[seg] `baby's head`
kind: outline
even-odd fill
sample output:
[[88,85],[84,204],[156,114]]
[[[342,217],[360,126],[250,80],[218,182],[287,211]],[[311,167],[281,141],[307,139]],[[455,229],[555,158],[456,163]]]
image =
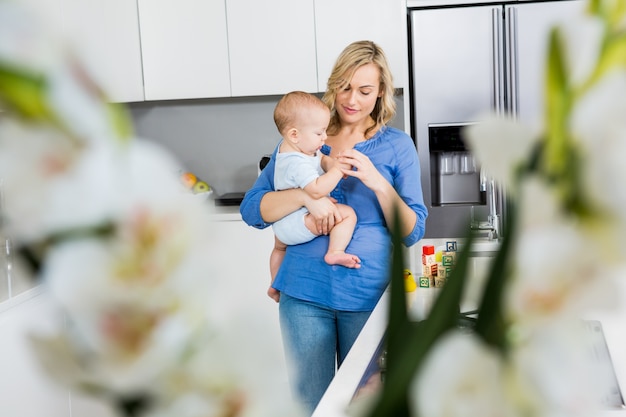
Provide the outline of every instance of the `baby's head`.
[[312,94],[300,91],[293,91],[284,95],[277,104],[274,111],[274,119],[277,129],[284,138],[291,129],[301,130],[312,123],[318,124],[323,123],[325,130],[330,119],[330,111],[321,99]]

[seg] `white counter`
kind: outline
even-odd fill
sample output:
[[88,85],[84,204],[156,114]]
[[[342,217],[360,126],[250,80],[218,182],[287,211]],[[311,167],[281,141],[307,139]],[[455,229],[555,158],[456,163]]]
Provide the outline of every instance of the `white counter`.
[[211,217],[216,221],[241,221],[242,219],[239,209],[239,206],[215,206],[211,200],[208,204],[211,211]]

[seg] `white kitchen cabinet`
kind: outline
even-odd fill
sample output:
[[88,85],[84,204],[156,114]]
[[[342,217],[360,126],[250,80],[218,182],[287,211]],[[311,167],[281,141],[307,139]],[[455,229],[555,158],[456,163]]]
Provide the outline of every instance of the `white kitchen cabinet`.
[[247,0],[226,0],[232,96],[280,95],[295,89],[312,92],[318,91],[316,67],[316,51],[314,9],[314,0],[273,0],[269,1]]
[[389,62],[394,79],[394,87],[399,88],[408,87],[408,60],[406,28],[406,9],[404,0],[315,0],[315,17],[317,44],[317,55],[318,83],[320,91],[324,91],[332,68],[340,52],[349,44],[358,40],[370,40],[375,42],[383,48]]
[[144,101],[140,41],[136,0],[18,0],[40,17],[56,36],[61,36],[63,41],[69,44],[86,65],[89,72],[94,78],[96,83],[103,89],[108,99],[113,102],[121,102]]
[[195,98],[226,97],[231,95],[225,5],[223,0],[138,0],[144,74],[145,96],[146,100],[186,99]]
[[95,81],[103,88],[110,101],[115,102],[124,102],[143,101],[144,97],[137,6],[136,0],[59,0],[62,6],[65,28],[71,41],[77,48],[80,54],[85,57],[89,71],[95,77]]
[[380,44],[388,55],[396,87],[405,87],[407,76],[406,32],[404,0],[273,0],[262,2],[253,0],[95,0],[20,0],[49,11],[90,64],[89,68],[112,101],[120,102],[271,95],[280,95],[293,90],[323,92],[333,64],[341,50],[353,40],[370,39]]
[[[217,253],[211,255],[215,262],[215,270],[227,274],[233,279],[240,283],[242,291],[241,295],[247,302],[258,306],[259,310],[270,314],[277,313],[277,305],[265,294],[270,284],[269,257],[274,244],[274,237],[271,227],[261,230],[249,226],[241,220],[233,220],[229,221],[215,221],[214,226],[215,239],[220,243],[216,249]],[[271,326],[278,325],[277,321],[273,323],[267,323]]]

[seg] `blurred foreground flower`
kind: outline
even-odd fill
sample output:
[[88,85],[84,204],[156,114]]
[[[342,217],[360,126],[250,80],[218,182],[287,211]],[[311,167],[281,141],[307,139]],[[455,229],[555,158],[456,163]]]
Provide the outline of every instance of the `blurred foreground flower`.
[[387,369],[383,389],[364,414],[370,417],[397,416],[447,417],[494,416],[590,416],[601,410],[610,383],[597,371],[590,358],[592,340],[580,316],[582,311],[608,309],[618,306],[614,283],[626,270],[626,250],[623,237],[626,231],[626,189],[621,182],[626,176],[626,117],[626,0],[589,0],[586,14],[576,21],[554,29],[550,35],[546,70],[544,126],[540,136],[511,117],[489,116],[466,130],[466,137],[480,164],[505,187],[508,198],[504,236],[487,276],[476,318],[458,312],[467,277],[467,262],[473,237],[469,236],[456,266],[425,321],[407,321],[399,271],[392,271],[391,311],[387,335]]
[[209,207],[182,187],[177,174],[182,167],[167,151],[153,143],[134,137],[130,120],[123,106],[108,103],[105,92],[93,83],[83,65],[45,25],[12,1],[1,1],[0,6],[0,106],[5,112],[0,115],[0,176],[3,188],[3,231],[31,264],[35,275],[58,304],[60,312],[54,332],[32,335],[34,349],[48,373],[74,390],[93,395],[112,405],[121,415],[149,417],[298,416],[302,411],[287,398],[276,399],[276,387],[285,383],[275,371],[282,362],[280,340],[264,337],[258,331],[265,323],[244,303],[232,303],[238,292],[227,271],[216,270],[211,255],[220,244],[213,232]]

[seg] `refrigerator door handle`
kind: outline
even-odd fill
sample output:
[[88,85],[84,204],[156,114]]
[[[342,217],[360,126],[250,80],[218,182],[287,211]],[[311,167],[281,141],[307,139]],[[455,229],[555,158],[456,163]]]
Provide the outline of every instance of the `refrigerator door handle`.
[[494,111],[499,115],[503,114],[506,111],[504,98],[505,86],[505,73],[503,53],[503,33],[502,29],[503,21],[501,8],[494,8],[492,11],[492,59],[494,86],[493,103],[492,103]]
[[505,10],[506,22],[505,26],[506,38],[505,60],[509,76],[506,82],[506,108],[513,118],[517,118],[519,106],[518,92],[518,62],[517,11],[515,7],[508,6]]

